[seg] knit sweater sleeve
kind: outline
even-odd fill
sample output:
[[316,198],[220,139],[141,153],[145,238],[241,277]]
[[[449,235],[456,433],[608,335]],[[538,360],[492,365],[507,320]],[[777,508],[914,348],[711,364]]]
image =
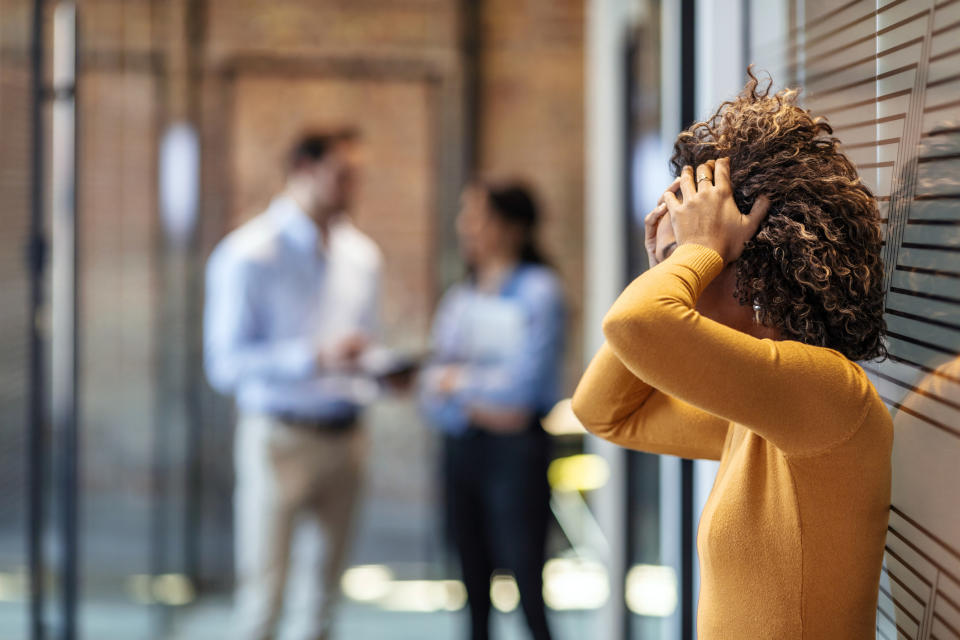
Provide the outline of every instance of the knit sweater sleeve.
[[627,369],[614,353],[609,344],[604,344],[595,356],[580,381],[573,397],[573,410],[587,430],[600,437],[625,447],[653,453],[673,455],[686,458],[719,459],[730,423],[656,390],[639,379]]
[[[596,403],[617,403],[617,398],[595,392],[603,379],[612,384],[622,379],[623,372],[616,369],[613,359],[638,380],[671,399],[636,403],[633,409],[621,401],[617,407],[603,410],[620,419],[603,430],[602,435],[630,447],[631,440],[644,445],[635,435],[636,422],[653,409],[666,405],[689,419],[694,410],[745,426],[790,455],[807,455],[826,450],[850,437],[860,425],[869,406],[871,385],[861,368],[836,351],[787,340],[758,339],[702,316],[694,307],[701,293],[723,268],[722,259],[715,251],[693,243],[680,246],[670,258],[636,278],[623,292],[605,317],[603,327],[607,345],[601,371],[587,372],[574,406],[589,423],[597,414]],[[710,421],[698,417],[694,424],[699,426]]]

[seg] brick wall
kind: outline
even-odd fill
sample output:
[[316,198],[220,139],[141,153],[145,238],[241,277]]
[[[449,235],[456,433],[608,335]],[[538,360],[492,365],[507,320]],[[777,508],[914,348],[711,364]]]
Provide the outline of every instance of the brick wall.
[[482,80],[480,114],[480,170],[498,175],[523,177],[537,189],[545,219],[542,238],[544,249],[559,270],[565,283],[570,311],[570,330],[567,353],[567,389],[570,393],[582,370],[580,307],[583,294],[583,21],[583,0],[486,0],[482,14]]
[[[234,147],[234,178],[243,177],[231,191],[226,225],[234,224],[259,209],[279,182],[276,158],[299,124],[343,120],[348,114],[369,132],[371,166],[359,208],[358,223],[382,244],[391,267],[386,285],[385,315],[404,318],[415,329],[397,332],[408,341],[427,324],[443,278],[429,277],[428,270],[446,248],[434,245],[457,211],[455,198],[437,198],[437,191],[458,186],[438,183],[439,169],[422,165],[438,159],[415,156],[418,142],[442,155],[447,144],[447,161],[457,154],[456,140],[445,139],[438,123],[443,114],[442,85],[459,83],[458,4],[452,0],[321,2],[286,0],[275,2],[210,0],[206,59],[209,69],[232,68],[245,94],[239,101],[256,100],[249,75],[261,76],[299,59],[301,66],[290,76],[258,80],[291,100],[271,102],[286,105],[291,117],[279,124],[268,109],[271,101],[260,98],[259,116],[237,102],[233,108],[242,110],[244,121],[230,125],[245,138],[256,138],[263,154],[259,160]],[[581,366],[579,312],[582,295],[583,0],[485,0],[481,8],[482,32],[479,172],[527,179],[537,190],[545,211],[543,244],[556,263],[566,284],[571,313],[568,387],[572,387]],[[385,96],[403,90],[400,85],[423,92],[419,113]],[[316,94],[308,113],[293,95]],[[404,143],[393,151],[403,132]],[[424,166],[421,176],[409,174]]]
[[239,55],[265,54],[279,57],[330,56],[358,59],[393,59],[397,61],[429,59],[451,61],[457,45],[457,2],[453,0],[406,0],[400,1],[366,0],[208,0],[208,35],[207,54],[213,63]]
[[[390,339],[420,347],[427,332],[434,287],[432,266],[435,205],[432,195],[435,181],[432,150],[430,86],[418,81],[390,81],[317,78],[283,79],[259,75],[238,77],[235,88],[233,175],[235,179],[235,211],[242,217],[261,211],[283,182],[282,171],[286,150],[304,126],[349,122],[363,127],[365,164],[355,216],[355,223],[371,235],[384,252],[386,266],[383,316]],[[276,104],[286,105],[279,113]]]
[[[187,0],[83,0],[80,9],[84,67],[81,76],[81,301],[83,472],[85,499],[85,563],[102,571],[145,569],[147,535],[156,429],[162,427],[169,457],[161,469],[169,484],[168,527],[179,531],[187,474],[185,413],[198,406],[202,433],[204,564],[213,574],[230,566],[229,548],[221,543],[229,522],[232,427],[227,403],[206,392],[193,399],[183,397],[185,381],[199,375],[198,345],[169,337],[198,337],[200,288],[197,279],[209,250],[226,232],[260,210],[281,184],[279,160],[294,134],[308,126],[352,122],[366,131],[368,168],[356,216],[358,225],[379,242],[387,260],[384,313],[388,336],[411,347],[423,345],[437,299],[456,268],[450,236],[464,165],[463,72],[459,0],[206,0],[202,42],[192,77],[175,51],[185,34],[176,30]],[[480,172],[524,177],[537,188],[545,210],[544,245],[563,275],[571,308],[568,390],[580,369],[578,312],[582,293],[582,0],[486,0],[482,5],[478,160]],[[3,410],[23,415],[27,278],[19,260],[29,209],[29,105],[27,57],[30,3],[23,0],[0,0],[0,216],[8,232],[0,238],[0,285],[5,311],[0,316],[0,390],[4,395]],[[199,242],[193,256],[178,256],[164,250],[156,215],[156,143],[165,123],[187,112],[196,116],[203,147]],[[431,496],[433,445],[411,405],[392,403],[373,411],[375,434],[369,502],[400,505]],[[17,472],[23,455],[19,421],[0,441],[0,467]],[[13,498],[3,498],[0,515],[20,507]],[[110,547],[117,536],[138,542],[122,549]],[[382,522],[363,534],[389,538]],[[193,91],[194,101],[180,100],[183,85]]]

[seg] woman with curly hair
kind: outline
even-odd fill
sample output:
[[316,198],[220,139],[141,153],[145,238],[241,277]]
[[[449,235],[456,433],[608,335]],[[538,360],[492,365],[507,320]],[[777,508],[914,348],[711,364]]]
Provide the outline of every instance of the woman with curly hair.
[[676,139],[672,164],[678,176],[646,219],[650,269],[627,286],[603,321],[606,342],[587,369],[572,400],[575,412],[590,432],[625,447],[684,457],[721,460],[717,478],[702,515],[697,539],[702,572],[697,630],[704,639],[849,639],[874,637],[877,597],[890,498],[892,430],[890,415],[856,360],[884,357],[883,282],[880,223],[875,199],[841,149],[828,124],[797,105],[794,89],[771,94],[750,72],[750,80],[736,100],[724,103],[708,121],[695,124]]

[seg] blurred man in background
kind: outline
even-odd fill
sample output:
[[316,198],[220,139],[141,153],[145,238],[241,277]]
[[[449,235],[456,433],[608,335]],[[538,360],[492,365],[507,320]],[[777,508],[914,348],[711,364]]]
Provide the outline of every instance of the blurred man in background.
[[365,354],[377,329],[378,289],[382,259],[378,247],[347,220],[357,175],[357,135],[351,129],[303,136],[290,152],[286,189],[272,201],[267,210],[226,237],[212,253],[207,267],[205,321],[205,364],[210,382],[218,391],[235,395],[239,415],[235,446],[236,483],[235,518],[237,590],[236,599],[236,632],[228,637],[240,640],[260,640],[274,637],[291,565],[291,602],[299,637],[311,640],[328,638],[353,513],[363,470],[365,439],[357,418],[375,392],[374,384],[362,373]]

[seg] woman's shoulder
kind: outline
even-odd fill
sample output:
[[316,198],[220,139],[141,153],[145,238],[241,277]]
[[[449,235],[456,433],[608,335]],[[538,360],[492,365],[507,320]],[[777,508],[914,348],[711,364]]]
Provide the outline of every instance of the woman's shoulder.
[[445,289],[442,295],[438,307],[443,308],[462,303],[469,294],[471,290],[470,282],[466,280],[460,280],[452,283]]
[[781,405],[802,413],[811,439],[807,446],[790,454],[794,457],[815,457],[833,452],[845,455],[851,452],[846,448],[841,449],[840,445],[849,442],[859,433],[875,444],[879,453],[889,448],[886,443],[892,438],[892,421],[887,407],[864,368],[870,364],[853,361],[837,350],[792,340],[764,340],[775,350],[772,355],[792,382],[792,386],[799,389],[816,390],[814,394],[804,393],[804,404],[791,404],[787,398],[781,399]]
[[517,286],[519,293],[525,297],[541,298],[562,299],[563,295],[563,286],[558,273],[551,267],[539,264],[524,264],[518,270],[516,277],[518,281]]
[[866,378],[865,372],[861,363],[849,359],[846,355],[835,349],[826,346],[814,345],[791,339],[784,339],[780,340],[767,338],[762,341],[776,345],[779,351],[784,354],[790,354],[816,363],[825,371],[842,372],[857,378]]
[[808,375],[822,377],[835,392],[830,397],[824,399],[824,403],[854,405],[859,408],[864,418],[874,409],[881,408],[886,412],[886,407],[864,367],[871,363],[852,361],[842,353],[834,349],[791,340],[777,341],[785,351],[791,351],[808,364]]

